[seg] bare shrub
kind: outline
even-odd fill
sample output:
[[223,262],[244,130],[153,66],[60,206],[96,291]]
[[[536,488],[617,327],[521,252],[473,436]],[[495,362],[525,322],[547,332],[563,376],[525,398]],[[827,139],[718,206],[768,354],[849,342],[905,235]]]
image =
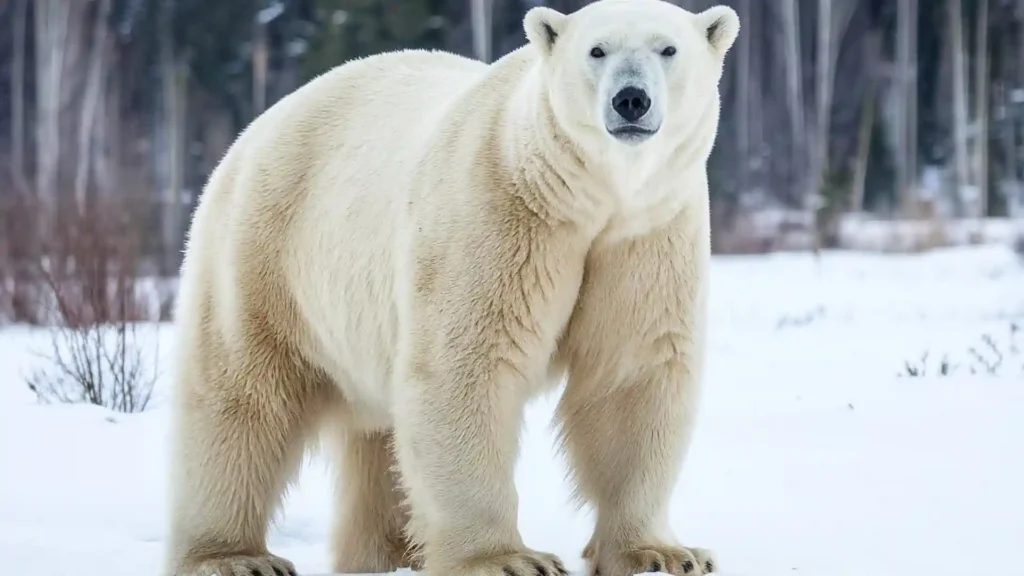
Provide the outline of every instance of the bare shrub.
[[1010,322],[1006,338],[999,338],[984,333],[980,338],[980,345],[972,346],[967,349],[965,357],[961,358],[961,362],[953,362],[947,354],[943,354],[938,363],[929,363],[929,352],[924,352],[919,360],[906,360],[897,375],[901,377],[909,377],[913,378],[952,375],[962,368],[972,375],[986,375],[999,376],[1007,374],[1024,374],[1024,343],[1021,336],[1024,332],[1021,324]]
[[[92,202],[87,210],[61,212],[51,254],[41,261],[37,276],[42,280],[48,313],[45,319],[51,327],[50,353],[44,356],[48,365],[28,378],[28,386],[43,402],[87,402],[123,412],[142,411],[149,402],[155,382],[156,340],[149,346],[140,336],[136,327],[147,318],[147,307],[136,287],[139,270],[139,220],[129,204],[121,200],[105,199]],[[145,353],[150,348],[155,355],[151,358]]]
[[85,403],[103,406],[116,411],[130,413],[144,410],[151,398],[156,378],[156,371],[148,368],[156,356],[147,359],[143,353],[144,348],[133,323],[121,322],[116,324],[94,324],[73,328],[63,326],[52,329],[50,354],[46,359],[49,365],[31,375],[26,383],[42,402]]

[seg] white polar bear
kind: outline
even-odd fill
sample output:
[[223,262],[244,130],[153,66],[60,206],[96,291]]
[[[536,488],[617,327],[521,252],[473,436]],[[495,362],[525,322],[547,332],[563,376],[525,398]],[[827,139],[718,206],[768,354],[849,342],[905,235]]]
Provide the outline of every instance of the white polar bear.
[[211,176],[191,225],[177,311],[178,340],[171,523],[167,573],[184,576],[267,576],[295,573],[292,564],[267,552],[267,527],[309,439],[325,431],[337,453],[339,498],[333,541],[335,571],[382,572],[411,565],[433,576],[553,576],[566,573],[556,556],[526,548],[517,529],[517,497],[513,476],[524,402],[569,376],[556,415],[580,499],[596,509],[596,527],[584,554],[594,575],[621,576],[655,569],[679,575],[713,571],[711,552],[678,545],[669,527],[666,508],[689,442],[702,372],[710,237],[706,164],[716,135],[723,61],[740,28],[736,12],[721,6],[694,15],[661,0],[601,0],[567,16],[546,8],[533,8],[523,21],[529,44],[490,65],[439,52],[407,51],[374,56],[337,67],[280,101],[246,128]]

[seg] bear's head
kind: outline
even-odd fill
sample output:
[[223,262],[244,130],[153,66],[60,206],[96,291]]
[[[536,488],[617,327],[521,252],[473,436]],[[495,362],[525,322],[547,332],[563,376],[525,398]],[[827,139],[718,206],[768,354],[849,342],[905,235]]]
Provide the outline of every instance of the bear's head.
[[652,158],[669,153],[691,138],[713,140],[717,128],[719,101],[718,84],[722,74],[724,58],[739,33],[739,16],[730,8],[721,5],[695,14],[662,0],[598,0],[567,16],[547,7],[532,7],[523,20],[528,41],[539,51],[547,101],[559,128],[576,143],[601,159],[629,158],[631,162],[655,163],[666,158]]

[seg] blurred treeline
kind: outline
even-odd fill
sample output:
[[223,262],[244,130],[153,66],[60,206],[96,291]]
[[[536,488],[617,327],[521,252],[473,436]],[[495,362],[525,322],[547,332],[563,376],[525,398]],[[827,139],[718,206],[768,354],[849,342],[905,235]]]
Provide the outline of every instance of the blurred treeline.
[[[173,275],[179,263],[184,231],[204,181],[236,134],[261,111],[311,78],[351,58],[404,47],[433,47],[491,61],[524,43],[521,16],[536,3],[571,12],[586,2],[567,0],[0,0],[0,200],[3,213],[0,259],[10,269],[32,268],[42,255],[68,255],[87,231],[94,243],[130,247],[149,274]],[[814,246],[836,245],[840,223],[851,214],[890,219],[957,219],[1024,214],[1024,0],[680,0],[676,3],[695,11],[723,2],[739,11],[743,28],[729,59],[722,87],[723,122],[710,169],[717,250],[760,249],[765,243],[743,241],[758,213],[775,213],[774,223],[806,228]]]

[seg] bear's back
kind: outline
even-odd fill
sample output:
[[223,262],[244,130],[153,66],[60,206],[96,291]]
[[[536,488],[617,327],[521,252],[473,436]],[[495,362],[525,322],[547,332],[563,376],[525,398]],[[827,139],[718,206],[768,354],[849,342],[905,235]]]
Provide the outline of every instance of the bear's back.
[[376,55],[346,63],[318,77],[273,105],[241,134],[213,174],[194,217],[188,270],[201,285],[192,286],[197,299],[210,298],[219,330],[238,334],[240,318],[248,317],[302,348],[302,355],[317,364],[345,389],[349,399],[364,406],[382,405],[395,349],[394,312],[389,302],[394,286],[395,246],[418,165],[450,121],[468,108],[478,109],[476,95],[497,69],[481,62],[443,52],[410,50]]

